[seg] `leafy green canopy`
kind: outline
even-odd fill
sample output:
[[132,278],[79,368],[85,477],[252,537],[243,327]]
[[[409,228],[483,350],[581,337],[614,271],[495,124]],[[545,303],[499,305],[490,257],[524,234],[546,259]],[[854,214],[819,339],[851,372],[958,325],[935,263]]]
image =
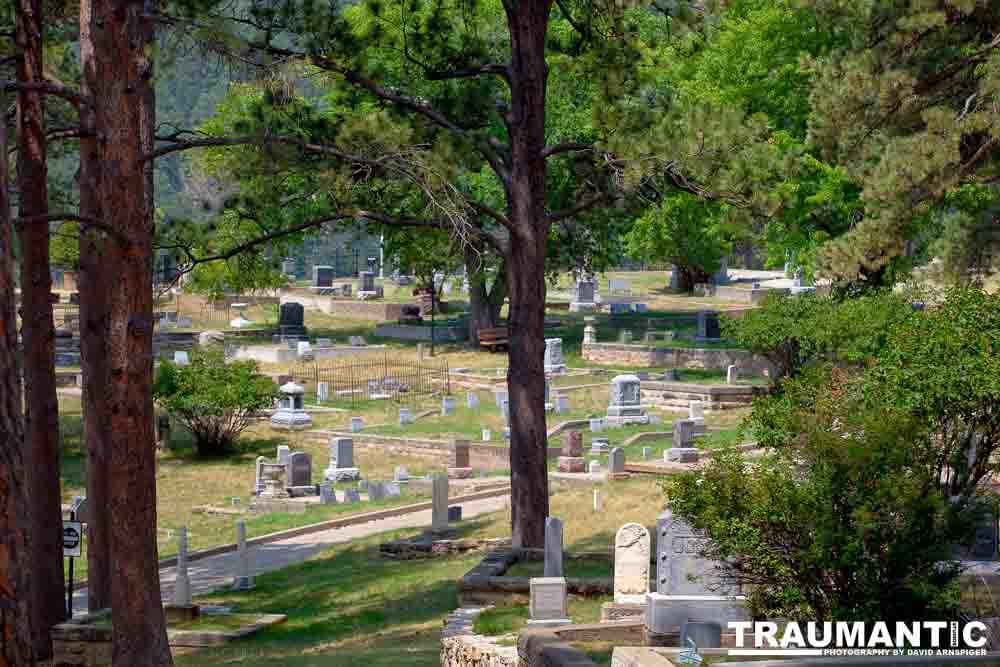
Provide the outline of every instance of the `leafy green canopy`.
[[178,365],[168,360],[161,362],[153,387],[153,397],[172,417],[184,425],[193,434],[199,455],[205,456],[222,454],[232,446],[251,421],[257,411],[272,407],[278,395],[277,389],[272,379],[258,373],[256,361],[237,361],[226,363],[223,352],[217,349],[192,351],[189,365]]
[[890,292],[880,292],[842,301],[813,293],[789,296],[774,291],[760,307],[747,311],[737,318],[728,317],[723,320],[723,333],[742,346],[768,359],[777,369],[779,378],[796,377],[806,364],[831,358],[842,364],[858,366],[871,362],[880,355],[897,329],[915,316],[909,301],[902,295]]

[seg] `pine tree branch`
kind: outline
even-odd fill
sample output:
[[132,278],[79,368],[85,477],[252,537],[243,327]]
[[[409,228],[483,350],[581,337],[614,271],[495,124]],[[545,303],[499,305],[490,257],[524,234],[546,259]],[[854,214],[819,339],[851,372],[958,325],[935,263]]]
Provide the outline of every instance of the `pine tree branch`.
[[581,152],[594,150],[594,145],[577,142],[565,142],[548,147],[542,151],[542,157],[547,158],[564,153],[571,152]]
[[592,193],[584,197],[574,206],[550,214],[545,218],[550,222],[556,222],[573,217],[579,214],[587,211],[608,200],[610,196],[602,191],[596,193]]
[[393,159],[401,157],[401,153],[388,153],[375,158],[371,158],[346,152],[332,145],[311,143],[295,137],[279,135],[255,135],[228,137],[207,137],[199,139],[183,139],[182,136],[195,133],[188,131],[180,131],[171,135],[157,136],[156,142],[171,142],[166,146],[160,147],[143,157],[144,161],[158,158],[172,153],[196,148],[247,145],[285,144],[296,146],[308,152],[319,153],[332,156],[347,162],[372,166],[381,166]]
[[0,80],[0,88],[12,91],[37,91],[64,99],[77,108],[82,104],[90,105],[90,100],[84,97],[79,91],[68,86],[51,81],[37,82],[22,82],[11,80]]

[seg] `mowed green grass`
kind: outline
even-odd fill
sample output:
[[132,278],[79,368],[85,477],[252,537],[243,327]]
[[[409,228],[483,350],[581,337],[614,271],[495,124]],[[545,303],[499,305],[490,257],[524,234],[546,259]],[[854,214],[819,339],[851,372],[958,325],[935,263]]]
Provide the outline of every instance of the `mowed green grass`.
[[[223,591],[195,599],[200,604],[225,605],[240,613],[285,613],[289,621],[218,649],[175,652],[175,665],[186,666],[241,664],[254,666],[301,665],[433,667],[439,665],[440,634],[445,617],[457,608],[457,581],[483,557],[483,552],[413,561],[384,560],[377,553],[379,542],[415,536],[417,531],[398,531],[330,548],[304,563],[258,577],[255,590],[242,593]],[[650,477],[601,486],[606,498],[603,511],[594,514],[590,505],[591,486],[556,486],[549,513],[564,520],[564,541],[567,551],[610,551],[618,526],[633,520],[652,528],[664,505],[658,481]],[[510,509],[463,522],[458,528],[458,538],[509,537]],[[598,620],[601,599],[570,599],[570,612],[574,620],[584,622]],[[517,624],[522,611],[503,612],[504,623]]]

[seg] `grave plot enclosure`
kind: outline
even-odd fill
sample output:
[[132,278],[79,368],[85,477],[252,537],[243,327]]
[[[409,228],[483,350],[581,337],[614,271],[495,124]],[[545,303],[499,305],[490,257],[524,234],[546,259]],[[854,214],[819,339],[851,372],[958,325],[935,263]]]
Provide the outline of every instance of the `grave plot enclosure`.
[[348,360],[322,360],[298,363],[288,370],[294,381],[306,388],[307,393],[315,393],[320,382],[328,384],[328,400],[332,403],[348,403],[352,405],[359,401],[384,400],[402,402],[439,393],[450,394],[449,370],[447,362],[411,361],[395,357],[386,353],[361,358],[353,357]]

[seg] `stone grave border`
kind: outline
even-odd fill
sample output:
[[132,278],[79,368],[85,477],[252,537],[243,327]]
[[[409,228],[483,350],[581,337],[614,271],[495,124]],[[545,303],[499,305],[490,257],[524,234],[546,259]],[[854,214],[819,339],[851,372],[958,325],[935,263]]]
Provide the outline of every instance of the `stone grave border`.
[[510,547],[511,542],[510,538],[460,539],[456,540],[442,539],[435,540],[418,538],[411,540],[400,540],[381,543],[379,547],[379,555],[384,558],[396,560],[410,560],[442,557],[485,549],[494,549]]
[[[483,607],[499,603],[527,603],[530,593],[530,577],[508,577],[503,574],[519,561],[543,561],[544,549],[517,549],[509,548],[495,550],[489,553],[458,581],[458,598],[460,607]],[[567,593],[585,597],[609,595],[613,594],[613,577],[567,578]],[[565,552],[564,557],[569,560],[597,560],[613,564],[613,552]]]

